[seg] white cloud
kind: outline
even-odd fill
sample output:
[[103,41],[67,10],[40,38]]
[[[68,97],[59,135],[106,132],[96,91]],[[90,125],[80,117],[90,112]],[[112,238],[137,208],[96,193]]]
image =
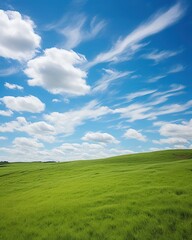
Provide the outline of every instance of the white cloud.
[[46,142],[54,142],[55,140],[55,128],[49,124],[43,121],[35,122],[29,122],[23,117],[17,117],[16,120],[5,123],[1,125],[0,126],[0,132],[22,132],[26,133],[36,139],[39,139]]
[[117,144],[120,142],[117,139],[110,134],[101,132],[89,132],[87,133],[86,133],[84,137],[80,138],[84,141],[90,141],[102,143],[112,143]]
[[31,79],[27,81],[30,86],[39,86],[54,94],[64,94],[78,96],[87,94],[90,90],[90,86],[87,85],[85,80],[86,76],[86,72],[75,66],[78,64],[82,64],[85,60],[85,56],[78,54],[73,51],[69,51],[62,49],[55,48],[45,49],[43,57],[42,55],[28,62],[27,67],[24,72]]
[[184,138],[178,137],[174,137],[170,138],[157,140],[153,140],[153,143],[158,144],[168,144],[172,145],[177,144],[183,144],[188,143],[188,140]]
[[182,138],[188,140],[192,140],[192,119],[188,122],[182,122],[181,124],[167,123],[163,124],[160,129],[159,131],[162,136],[171,137]]
[[11,84],[7,82],[3,85],[7,88],[12,89],[23,90],[23,87],[19,85],[15,84]]
[[154,147],[153,148],[152,146],[149,150],[153,152],[154,151],[160,151],[162,149]]
[[0,115],[3,116],[10,116],[14,113],[10,110],[0,110]]
[[167,72],[170,73],[168,74],[175,73],[179,72],[184,71],[185,67],[183,65],[179,64],[178,64],[174,66]]
[[166,77],[168,75],[164,74],[166,75],[160,75],[153,77],[148,80],[149,83],[152,83],[157,81],[161,79]]
[[90,66],[103,62],[110,62],[116,60],[116,59],[121,57],[121,55],[125,53],[124,52],[129,50],[136,44],[137,44],[146,38],[151,36],[163,30],[177,22],[184,14],[185,10],[181,5],[180,3],[177,3],[169,9],[167,11],[158,13],[153,16],[149,20],[138,27],[132,32],[124,38],[117,41],[115,45],[108,51],[100,54],[90,63]]
[[54,112],[50,114],[44,115],[45,121],[29,122],[23,117],[17,117],[16,120],[5,123],[0,126],[0,132],[22,132],[26,133],[36,139],[39,139],[46,142],[54,142],[56,136],[61,134],[64,135],[69,135],[73,133],[77,127],[83,124],[88,120],[92,120],[96,121],[99,118],[112,112],[112,110],[107,107],[103,106],[99,106],[99,104],[95,101],[93,101],[81,108],[82,109],[68,111],[63,113]]
[[76,143],[65,143],[57,148],[53,149],[53,152],[56,156],[60,156],[60,160],[75,160],[96,159],[109,157],[117,155],[128,154],[133,153],[132,151],[125,149],[121,149],[115,148],[117,149],[112,148],[108,148],[107,146],[99,144],[81,143],[80,144]]
[[51,100],[53,101],[51,102],[57,103],[62,101],[60,100],[55,98]]
[[146,54],[145,55],[144,53],[143,58],[155,61],[155,63],[158,63],[168,58],[175,56],[180,53],[182,52],[180,51],[172,51],[166,50],[160,51],[156,50],[150,53]]
[[8,108],[14,111],[23,112],[27,112],[38,113],[44,111],[45,107],[45,104],[40,101],[41,100],[34,96],[16,97],[10,96],[6,96],[0,99],[0,101],[2,101],[5,105]]
[[56,27],[57,31],[65,37],[65,41],[64,46],[65,48],[70,49],[74,48],[80,44],[82,42],[84,42],[92,39],[96,37],[104,28],[106,24],[105,21],[98,21],[96,17],[93,18],[88,27],[89,28],[85,27],[87,20],[87,18],[83,15],[75,15],[71,16],[70,17],[70,24],[69,21],[69,16],[65,17]]
[[166,73],[159,75],[156,76],[149,79],[148,82],[151,83],[156,82],[161,79],[166,77],[171,74],[174,74],[179,72],[184,71],[185,67],[183,65],[179,64],[178,64],[174,66],[169,69]]
[[18,137],[14,139],[13,144],[14,147],[21,148],[23,151],[26,147],[27,149],[30,148],[42,148],[43,146],[43,144],[39,142],[35,139],[23,137]]
[[188,148],[184,145],[175,145],[174,148],[177,149],[186,149]]
[[18,72],[20,70],[18,68],[14,67],[8,67],[10,68],[2,69],[0,71],[0,76],[4,77],[12,75]]
[[15,11],[6,11],[0,10],[0,30],[1,34],[0,41],[0,55],[1,57],[13,59],[21,61],[30,59],[34,56],[37,50],[40,46],[40,42],[41,40],[40,36],[36,34],[34,30],[35,26],[33,22],[30,18],[26,16],[22,16],[19,12]]
[[162,104],[167,101],[168,101],[169,98],[184,93],[180,90],[183,90],[185,86],[181,85],[177,85],[173,84],[175,85],[171,85],[171,89],[168,90],[163,92],[160,92],[156,90],[155,92],[150,94],[148,100],[143,101],[138,103],[135,100],[135,103],[129,104],[128,105],[128,106],[123,107],[114,109],[112,113],[119,113],[121,118],[127,118],[129,122],[132,122],[138,120],[147,119],[151,119],[149,120],[155,119],[159,116],[174,113],[184,112],[192,107],[192,101],[189,101],[185,103],[181,104],[168,104],[161,106],[157,106],[161,104]]
[[58,149],[61,150],[61,155],[63,155],[63,158],[66,159],[65,153],[68,156],[67,159],[75,160],[76,159],[83,159],[81,160],[88,159],[96,159],[109,157],[118,155],[127,154],[133,153],[134,152],[127,149],[125,149],[109,148],[99,144],[81,143],[83,144],[73,144],[73,151],[68,151],[67,153],[66,149],[62,149],[63,146],[62,146]]
[[141,90],[143,91],[139,91],[137,92],[131,93],[124,97],[129,101],[131,101],[137,98],[152,94],[153,93],[157,91],[158,90]]
[[55,127],[57,134],[62,133],[66,135],[68,135],[72,134],[75,130],[75,128],[83,124],[84,124],[85,121],[90,120],[96,120],[101,117],[110,113],[112,113],[112,110],[107,107],[103,106],[99,106],[98,102],[96,101],[92,101],[86,105],[82,108],[77,110],[72,110],[67,112],[61,113],[57,112],[53,112],[50,114],[44,116],[45,120],[49,123]]
[[184,112],[186,110],[190,109],[192,106],[192,101],[189,101],[183,104],[168,104],[161,107],[157,107],[158,104],[162,103],[168,99],[161,98],[163,99],[157,99],[156,101],[147,103],[135,103],[123,108],[118,108],[113,111],[115,113],[120,113],[120,116],[123,118],[127,118],[129,122],[132,122],[137,120],[146,119],[151,119],[149,120],[155,119],[159,116],[174,113]]
[[133,153],[134,152],[127,149],[110,148],[100,144],[80,143],[65,143],[58,147],[48,150],[42,148],[41,143],[35,140],[27,140],[28,144],[24,146],[25,139],[23,140],[16,140],[17,143],[10,147],[4,148],[0,148],[0,152],[1,160],[4,161],[4,160],[12,162],[17,161],[61,161],[81,160],[90,159],[96,159],[109,157],[118,155],[127,154]]
[[[171,96],[169,95],[171,94],[175,94],[179,92],[180,93],[184,93],[180,91],[186,88],[184,87],[186,86],[179,84],[171,84],[170,86],[171,88],[169,90],[161,92],[162,91],[157,91],[156,89],[155,93],[152,94],[152,97],[156,97],[167,96]],[[172,96],[174,96],[174,95],[170,95]]]
[[143,142],[147,141],[147,140],[146,136],[142,135],[141,133],[134,129],[131,128],[129,129],[125,132],[124,137],[128,139],[135,139],[139,141],[145,141]]
[[101,79],[96,82],[95,87],[94,85],[92,92],[93,90],[93,93],[99,92],[103,92],[103,91],[107,90],[111,83],[118,79],[122,78],[129,75],[130,74],[132,73],[128,71],[124,72],[119,72],[114,70],[108,69],[104,69],[105,73]]
[[0,135],[0,140],[7,140],[7,137],[1,136]]
[[36,122],[30,123],[32,122],[26,122],[26,124],[19,129],[17,130],[25,132],[31,136],[33,136],[33,137],[41,140],[47,142],[53,142],[55,141],[55,137],[56,133],[55,132],[55,128],[49,124],[43,121],[38,121],[40,122]]

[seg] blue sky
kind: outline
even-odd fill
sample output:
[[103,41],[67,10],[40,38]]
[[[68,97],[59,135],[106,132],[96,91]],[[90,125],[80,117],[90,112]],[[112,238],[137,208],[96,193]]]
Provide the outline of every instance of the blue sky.
[[191,80],[192,72],[191,58],[192,54],[192,7],[189,1],[146,1],[142,0],[126,1],[122,0],[102,1],[75,0],[71,1],[45,1],[30,1],[12,0],[0,2],[0,30],[1,34],[0,43],[0,87],[1,91],[0,102],[0,159],[11,161],[65,161],[77,159],[92,159],[137,152],[155,151],[161,149],[171,149],[192,148],[192,101],[191,96],[192,84]]

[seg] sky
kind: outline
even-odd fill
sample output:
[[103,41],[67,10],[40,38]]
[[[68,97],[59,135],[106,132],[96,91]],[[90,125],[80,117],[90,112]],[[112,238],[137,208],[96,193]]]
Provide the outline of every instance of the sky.
[[138,0],[99,0],[95,1],[87,0],[75,0],[55,1],[51,0],[43,1],[6,0],[0,2],[0,161],[64,161],[103,158],[118,155],[167,149],[192,149],[192,143],[192,39],[192,6],[191,1],[159,0],[154,1]]

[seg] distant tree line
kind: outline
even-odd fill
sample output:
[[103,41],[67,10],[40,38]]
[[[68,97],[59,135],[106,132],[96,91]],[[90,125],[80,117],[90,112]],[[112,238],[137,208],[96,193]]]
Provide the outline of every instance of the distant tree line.
[[0,165],[8,164],[10,162],[6,161],[0,161]]

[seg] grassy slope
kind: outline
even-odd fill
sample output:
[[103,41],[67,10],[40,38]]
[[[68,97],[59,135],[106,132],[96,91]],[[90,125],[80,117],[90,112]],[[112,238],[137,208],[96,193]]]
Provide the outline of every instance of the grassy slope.
[[81,161],[65,163],[25,163],[9,164],[4,167],[0,167],[0,240],[7,240],[62,240],[73,240],[77,239],[86,240],[104,239],[113,240],[128,240],[137,239],[141,240],[170,239],[186,240],[192,238],[192,150],[175,150],[115,157],[110,159],[91,161]]

